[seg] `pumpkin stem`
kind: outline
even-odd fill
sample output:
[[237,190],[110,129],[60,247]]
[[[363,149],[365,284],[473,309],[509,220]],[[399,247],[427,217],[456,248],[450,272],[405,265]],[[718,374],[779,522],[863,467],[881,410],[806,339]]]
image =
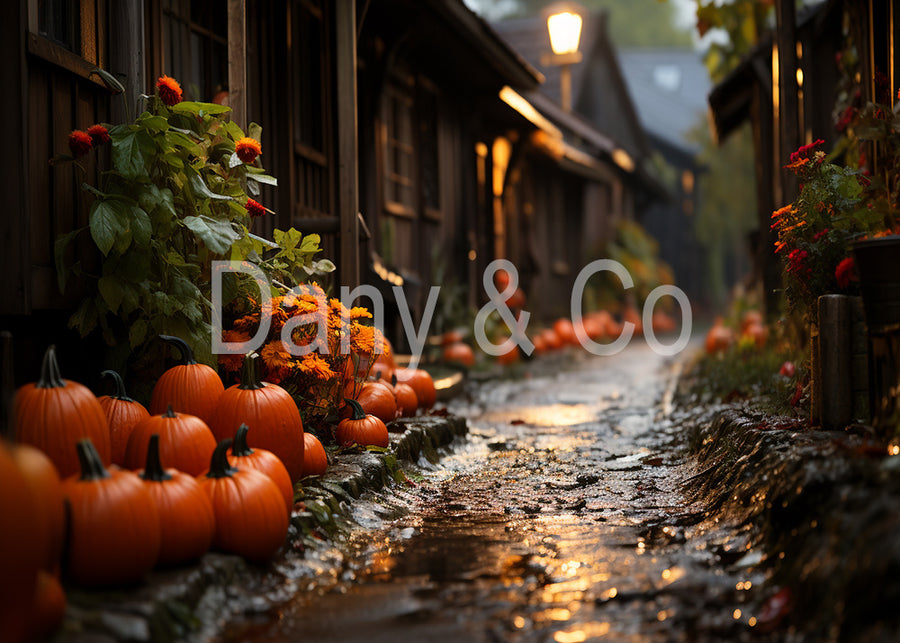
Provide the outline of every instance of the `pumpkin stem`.
[[182,339],[176,336],[162,335],[158,337],[175,347],[179,351],[181,364],[188,365],[198,364],[195,358],[192,350],[188,344]]
[[242,423],[236,433],[231,450],[231,454],[234,456],[243,457],[251,455],[255,452],[251,449],[247,443],[247,437],[249,429],[246,424]]
[[210,468],[206,476],[215,479],[227,477],[232,477],[238,470],[229,463],[227,457],[228,448],[233,444],[233,440],[230,438],[220,441],[212,455]]
[[244,356],[242,367],[241,381],[238,387],[241,390],[256,390],[264,388],[265,384],[261,381],[259,375],[258,361],[259,355],[254,352]]
[[60,388],[65,386],[65,382],[61,377],[55,353],[55,345],[49,345],[45,352],[42,363],[39,380],[35,384],[35,388]]
[[164,470],[161,464],[159,453],[159,434],[155,433],[150,436],[145,467],[144,471],[140,476],[143,480],[157,482],[162,482],[172,479],[172,476]]
[[346,402],[350,405],[353,412],[351,419],[355,421],[366,419],[367,415],[358,401],[353,399],[345,398],[345,402]]
[[76,447],[81,469],[80,481],[92,481],[109,478],[110,474],[104,466],[102,461],[93,444],[89,438],[85,438],[77,442]]
[[175,413],[171,404],[167,404],[167,410],[160,416],[165,418],[172,419],[177,417],[176,413]]
[[111,397],[114,399],[127,402],[135,402],[135,400],[127,396],[127,395],[123,380],[117,372],[113,370],[105,370],[101,372],[101,378],[106,377],[110,377],[113,379],[115,387],[115,393]]
[[391,386],[396,387],[398,380],[396,374],[392,374],[391,377]]

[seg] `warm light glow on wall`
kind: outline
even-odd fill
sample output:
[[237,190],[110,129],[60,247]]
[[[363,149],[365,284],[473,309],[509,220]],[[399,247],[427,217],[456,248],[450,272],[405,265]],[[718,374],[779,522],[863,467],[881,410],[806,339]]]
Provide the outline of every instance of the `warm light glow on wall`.
[[634,162],[630,155],[624,150],[620,148],[617,148],[613,150],[611,155],[614,162],[622,169],[628,172],[632,172],[635,168]]
[[577,52],[582,25],[582,17],[576,13],[569,11],[565,11],[548,17],[547,24],[553,52],[558,55]]

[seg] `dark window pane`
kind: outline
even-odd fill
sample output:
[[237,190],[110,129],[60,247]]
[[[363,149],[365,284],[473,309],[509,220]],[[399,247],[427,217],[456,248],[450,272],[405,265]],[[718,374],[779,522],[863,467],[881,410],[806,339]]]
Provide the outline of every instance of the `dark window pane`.
[[80,4],[75,0],[39,0],[38,7],[38,28],[40,35],[52,41],[77,54],[81,55],[80,36]]

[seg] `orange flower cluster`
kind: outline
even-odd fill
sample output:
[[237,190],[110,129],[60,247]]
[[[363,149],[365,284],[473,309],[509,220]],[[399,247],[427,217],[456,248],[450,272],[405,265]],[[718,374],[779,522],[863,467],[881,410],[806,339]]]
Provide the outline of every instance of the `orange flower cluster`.
[[261,155],[261,146],[259,142],[252,138],[248,137],[241,137],[236,143],[235,148],[235,152],[240,160],[244,163],[249,164],[253,163],[258,156]]
[[[263,304],[250,300],[241,304],[242,313],[223,334],[223,342],[246,342],[258,332],[262,318],[268,317],[270,321],[269,331],[260,350],[262,377],[267,381],[279,384],[295,397],[305,421],[326,417],[340,406],[346,393],[358,389],[366,378],[377,353],[385,352],[386,343],[379,330],[360,321],[372,318],[370,311],[362,307],[347,308],[337,299],[329,299],[318,284],[300,285],[287,295],[272,297]],[[221,369],[235,378],[240,371],[242,355],[219,355]],[[290,347],[281,339],[286,330],[294,347]]]
[[182,89],[178,81],[173,78],[164,75],[157,79],[157,88],[159,96],[163,103],[170,107],[180,103],[183,99],[183,94]]

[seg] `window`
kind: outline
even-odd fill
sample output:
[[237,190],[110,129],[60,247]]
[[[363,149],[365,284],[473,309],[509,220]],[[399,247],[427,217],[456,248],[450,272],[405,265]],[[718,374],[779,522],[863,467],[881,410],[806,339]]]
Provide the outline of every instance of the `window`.
[[105,17],[105,4],[96,0],[28,0],[28,10],[29,52],[88,78],[91,68],[104,65],[103,44]]
[[161,0],[162,46],[161,72],[178,79],[182,86],[186,99],[192,100],[220,102],[225,99],[228,86],[227,43],[227,3],[223,0]]
[[38,31],[40,35],[74,53],[81,54],[80,11],[80,0],[39,0],[38,5]]

